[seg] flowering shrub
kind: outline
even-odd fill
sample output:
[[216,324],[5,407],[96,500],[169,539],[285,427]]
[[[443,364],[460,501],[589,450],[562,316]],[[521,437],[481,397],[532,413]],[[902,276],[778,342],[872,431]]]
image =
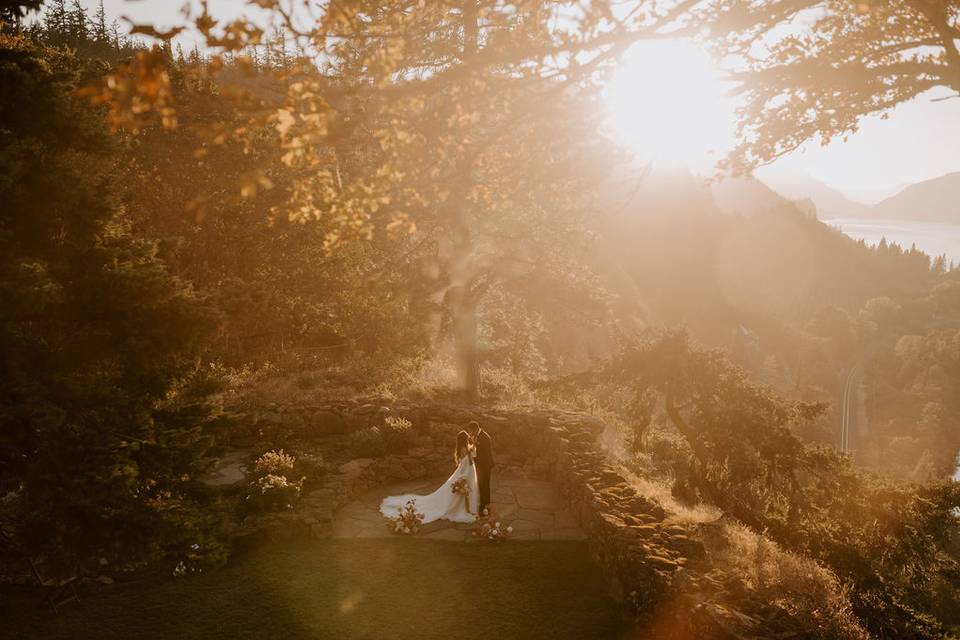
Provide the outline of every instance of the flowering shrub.
[[401,417],[389,416],[385,418],[385,424],[382,431],[384,438],[386,449],[392,452],[404,452],[409,448],[412,434],[412,424],[408,419]]
[[254,469],[256,477],[262,477],[268,475],[279,475],[288,476],[293,470],[296,459],[294,456],[285,453],[283,449],[267,451],[256,460]]
[[376,427],[371,428],[359,431],[352,435],[350,443],[355,454],[361,457],[382,457],[386,452],[386,441],[380,429]]
[[398,509],[398,516],[388,523],[388,527],[392,532],[410,535],[417,533],[422,526],[423,514],[417,511],[415,499],[410,499],[403,508]]
[[473,530],[472,534],[476,537],[481,537],[495,543],[506,540],[513,531],[513,527],[499,518],[500,517],[489,509],[484,509],[482,516],[478,520],[478,526]]
[[251,490],[247,497],[248,505],[257,510],[273,510],[287,508],[292,508],[292,504],[299,498],[304,478],[292,483],[283,475],[268,474],[251,483]]

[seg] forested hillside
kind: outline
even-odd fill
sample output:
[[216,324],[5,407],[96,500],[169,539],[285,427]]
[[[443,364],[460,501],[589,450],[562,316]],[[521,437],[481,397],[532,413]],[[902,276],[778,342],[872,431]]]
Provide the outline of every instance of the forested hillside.
[[[786,578],[775,588],[711,558],[699,558],[697,580],[671,582],[685,595],[716,587],[721,606],[755,612],[754,629],[802,628],[796,637],[948,638],[958,630],[958,483],[951,481],[960,449],[960,271],[913,248],[865,245],[818,221],[815,214],[746,177],[712,183],[689,172],[641,164],[601,130],[599,74],[634,42],[656,37],[677,19],[727,25],[726,2],[709,12],[651,7],[625,18],[604,3],[583,4],[570,32],[558,32],[553,3],[525,3],[509,9],[494,3],[359,3],[306,29],[275,2],[254,3],[278,20],[272,26],[213,19],[205,5],[186,20],[202,41],[186,48],[179,32],[126,23],[74,1],[0,3],[0,495],[4,577],[21,576],[45,563],[71,579],[138,580],[182,566],[213,569],[237,550],[221,515],[295,510],[302,486],[357,461],[416,451],[408,417],[384,419],[388,402],[430,401],[480,407],[588,411],[607,420],[605,461],[644,485],[669,509],[735,522],[788,557],[816,563],[836,584],[836,602],[798,594]],[[371,424],[354,434],[327,415],[339,450],[283,452],[306,441],[277,419],[246,419],[335,401],[371,407]],[[240,451],[260,468],[238,495],[215,496],[203,481],[216,461]],[[840,436],[852,379],[863,409],[850,448]],[[727,168],[743,168],[751,156],[742,147]],[[852,632],[832,636],[825,619]]]

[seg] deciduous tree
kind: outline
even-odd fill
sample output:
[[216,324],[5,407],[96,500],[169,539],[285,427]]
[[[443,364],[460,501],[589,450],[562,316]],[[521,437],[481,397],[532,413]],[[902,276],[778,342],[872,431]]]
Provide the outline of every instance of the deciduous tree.
[[[330,251],[350,242],[367,242],[377,233],[406,234],[413,244],[400,253],[423,263],[456,344],[465,392],[472,397],[479,393],[478,306],[489,287],[521,282],[535,288],[568,280],[583,234],[577,224],[588,201],[583,195],[599,167],[590,103],[597,74],[638,39],[661,36],[660,29],[691,2],[684,2],[664,16],[653,3],[640,3],[624,12],[605,2],[526,2],[510,5],[484,0],[427,3],[411,1],[327,3],[312,14],[293,3],[260,0],[252,3],[280,20],[303,49],[323,61],[291,74],[284,105],[249,103],[248,118],[240,128],[215,128],[211,139],[241,138],[266,125],[280,132],[284,161],[297,181],[275,214],[322,226]],[[115,125],[137,128],[154,96],[166,96],[156,57],[142,55],[119,74],[135,81],[116,80],[96,97],[112,105]],[[263,27],[245,19],[222,24],[204,8],[192,21],[214,51],[230,54],[263,41]],[[137,26],[134,31],[167,40],[178,30],[159,32],[150,26]],[[155,102],[159,110],[172,108],[166,99]]]
[[740,173],[770,162],[816,138],[823,144],[856,132],[863,118],[873,113],[885,117],[897,105],[935,89],[945,90],[940,98],[956,97],[960,90],[960,0],[723,0],[702,3],[687,17],[692,30],[705,28],[721,54],[735,60],[734,68],[744,102],[739,114],[739,131],[743,138],[728,161],[728,169]]

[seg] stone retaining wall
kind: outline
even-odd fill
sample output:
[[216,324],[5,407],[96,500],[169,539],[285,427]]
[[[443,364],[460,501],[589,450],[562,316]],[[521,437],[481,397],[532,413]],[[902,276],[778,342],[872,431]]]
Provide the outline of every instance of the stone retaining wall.
[[264,534],[275,538],[300,534],[321,537],[329,535],[335,512],[364,493],[383,484],[419,478],[442,476],[450,471],[452,449],[456,432],[473,419],[481,423],[494,439],[494,454],[498,468],[528,477],[555,481],[570,509],[589,538],[590,551],[606,577],[612,596],[639,618],[649,613],[686,574],[687,561],[703,553],[703,547],[686,527],[671,522],[660,504],[638,493],[599,447],[598,438],[607,426],[594,416],[559,411],[529,410],[507,411],[442,404],[411,405],[370,402],[344,402],[318,406],[284,408],[251,418],[250,423],[257,428],[289,429],[292,437],[315,441],[326,458],[336,461],[350,433],[379,424],[389,415],[405,417],[413,424],[415,446],[404,453],[375,458],[359,458],[340,462],[317,484],[305,492],[296,510],[248,518],[236,528],[236,535]]

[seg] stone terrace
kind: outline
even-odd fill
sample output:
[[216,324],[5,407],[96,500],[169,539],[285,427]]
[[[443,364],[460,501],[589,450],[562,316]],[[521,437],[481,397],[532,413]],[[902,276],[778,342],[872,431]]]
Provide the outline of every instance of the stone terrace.
[[[491,494],[493,510],[515,529],[510,537],[514,540],[586,540],[586,535],[566,508],[554,483],[522,477],[515,474],[495,474],[492,480]],[[376,538],[393,536],[386,526],[388,521],[378,510],[380,502],[388,495],[415,494],[428,494],[445,481],[443,477],[390,484],[371,491],[339,511],[334,521],[332,535],[337,538]],[[477,527],[472,524],[457,524],[442,519],[423,526],[417,536],[429,539],[455,541],[468,541],[476,539],[471,532]]]

